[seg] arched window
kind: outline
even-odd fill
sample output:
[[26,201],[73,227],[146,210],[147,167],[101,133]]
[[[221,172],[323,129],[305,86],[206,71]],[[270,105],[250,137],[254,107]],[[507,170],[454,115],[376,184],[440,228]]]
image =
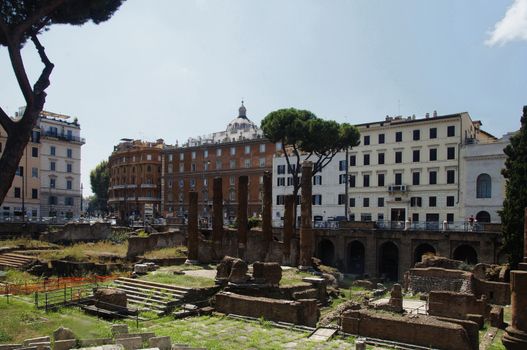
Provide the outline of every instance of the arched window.
[[491,184],[491,177],[487,174],[480,174],[477,179],[477,186],[476,190],[477,194],[476,198],[491,198],[491,191],[492,193]]
[[491,222],[491,218],[490,214],[486,211],[479,211],[476,216],[476,220],[479,222],[484,222],[489,223]]

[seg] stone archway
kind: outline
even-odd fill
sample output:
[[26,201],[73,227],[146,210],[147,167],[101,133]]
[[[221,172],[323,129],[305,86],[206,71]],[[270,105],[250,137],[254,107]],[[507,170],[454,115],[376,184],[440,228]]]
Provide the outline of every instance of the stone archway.
[[380,246],[379,255],[379,275],[382,276],[384,275],[388,280],[393,281],[398,281],[398,275],[399,253],[398,248],[395,243],[389,241],[384,243]]
[[477,221],[483,223],[489,223],[491,222],[491,218],[490,214],[486,211],[481,211],[477,213],[476,218]]
[[332,266],[334,266],[335,254],[335,250],[334,245],[331,241],[327,239],[323,239],[318,243],[317,250],[317,256],[321,261],[323,265]]
[[349,273],[359,275],[363,275],[365,268],[365,248],[363,244],[359,241],[356,240],[349,243],[347,248],[348,260],[347,269]]
[[436,254],[436,252],[435,248],[431,245],[427,243],[422,243],[417,246],[414,251],[414,264],[420,262],[421,262],[422,256],[428,253]]
[[453,259],[463,261],[467,263],[467,264],[474,265],[478,263],[478,256],[476,251],[475,248],[467,244],[462,244],[455,249],[453,253]]

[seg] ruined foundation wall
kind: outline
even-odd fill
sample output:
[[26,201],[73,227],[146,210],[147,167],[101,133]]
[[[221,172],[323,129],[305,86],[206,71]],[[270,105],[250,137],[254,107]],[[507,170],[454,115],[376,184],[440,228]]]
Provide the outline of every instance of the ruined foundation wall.
[[477,350],[472,344],[466,330],[463,326],[456,324],[437,320],[433,317],[421,315],[403,316],[372,312],[367,310],[360,310],[358,311],[351,311],[343,315],[342,320],[342,331],[351,334],[362,336],[377,338],[441,349],[456,350],[466,350],[468,349]]
[[268,320],[276,321],[315,327],[319,317],[319,312],[316,299],[305,299],[296,301],[258,297],[254,297],[225,292],[219,292],[215,298],[215,309],[220,312],[227,314],[233,314],[257,318],[263,317]]
[[511,297],[510,284],[508,283],[488,281],[482,280],[475,278],[473,284],[474,294],[478,297],[485,295],[487,298],[488,303],[500,305],[509,305],[511,302]]
[[438,316],[459,319],[466,319],[466,314],[475,314],[484,316],[486,319],[488,316],[488,312],[486,302],[483,300],[479,300],[472,294],[461,293],[445,291],[432,291],[429,295],[429,314],[433,316]]
[[134,236],[128,238],[128,243],[127,258],[133,258],[151,250],[177,246],[178,245],[184,245],[186,238],[181,232],[177,231],[171,231],[173,232],[153,233],[146,237],[142,237]]
[[69,223],[62,226],[61,230],[54,232],[46,232],[40,235],[40,239],[46,241],[54,243],[59,242],[81,242],[107,240],[110,237],[112,230],[110,223],[96,223],[92,224],[86,223]]
[[466,271],[437,268],[430,267],[432,268],[414,268],[409,270],[405,276],[405,288],[412,292],[423,292],[427,293],[435,290],[442,291],[450,291],[464,293],[473,293],[473,277],[472,273]]

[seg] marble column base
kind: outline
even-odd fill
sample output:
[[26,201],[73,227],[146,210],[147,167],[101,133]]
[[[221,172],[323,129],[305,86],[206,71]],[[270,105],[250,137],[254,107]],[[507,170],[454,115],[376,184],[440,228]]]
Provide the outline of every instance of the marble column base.
[[507,327],[504,335],[502,339],[503,344],[507,350],[523,350],[527,349],[527,332],[520,331],[515,329],[511,327]]

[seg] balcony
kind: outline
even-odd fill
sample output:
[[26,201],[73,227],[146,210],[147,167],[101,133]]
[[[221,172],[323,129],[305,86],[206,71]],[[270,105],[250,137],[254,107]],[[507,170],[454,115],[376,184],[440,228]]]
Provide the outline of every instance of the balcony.
[[408,186],[406,185],[394,185],[394,184],[388,186],[388,191],[389,193],[400,192],[404,193],[408,191]]
[[143,188],[155,188],[158,186],[155,184],[141,184],[140,187]]
[[76,142],[78,143],[85,144],[85,138],[82,138],[77,136],[69,135],[64,133],[60,133],[56,132],[47,131],[41,136],[48,138],[53,138],[64,141]]
[[115,185],[110,187],[109,189],[115,189],[113,190],[122,189],[128,189],[135,188],[138,186],[135,184],[126,184],[124,185]]

